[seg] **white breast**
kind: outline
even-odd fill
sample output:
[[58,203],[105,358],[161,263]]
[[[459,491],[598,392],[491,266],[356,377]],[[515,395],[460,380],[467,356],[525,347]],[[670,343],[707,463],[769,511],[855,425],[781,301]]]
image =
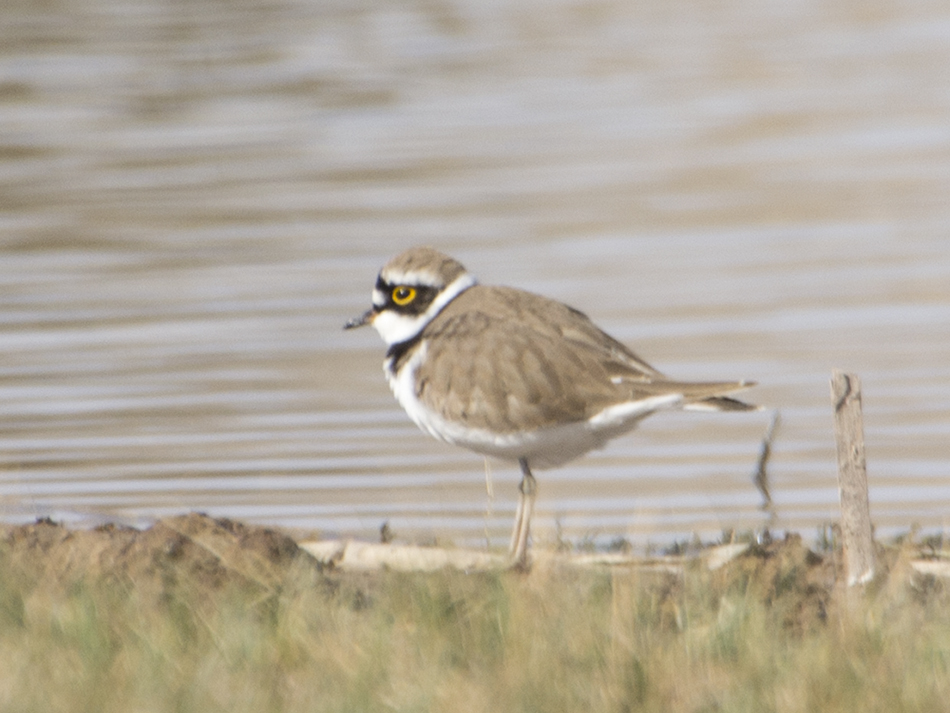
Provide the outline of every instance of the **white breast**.
[[437,439],[452,442],[444,434],[444,420],[425,406],[417,397],[416,380],[416,371],[419,365],[425,360],[428,349],[428,342],[423,339],[416,348],[414,353],[398,372],[393,371],[393,357],[388,357],[384,363],[384,370],[391,389],[397,400],[417,426]]

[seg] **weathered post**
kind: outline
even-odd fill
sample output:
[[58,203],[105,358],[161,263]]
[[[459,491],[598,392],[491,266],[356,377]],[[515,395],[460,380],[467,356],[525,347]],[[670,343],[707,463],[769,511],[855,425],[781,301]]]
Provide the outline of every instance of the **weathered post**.
[[860,380],[857,376],[835,369],[832,374],[831,389],[834,417],[841,515],[841,528],[848,586],[867,583],[874,577],[874,550],[870,517],[864,439]]

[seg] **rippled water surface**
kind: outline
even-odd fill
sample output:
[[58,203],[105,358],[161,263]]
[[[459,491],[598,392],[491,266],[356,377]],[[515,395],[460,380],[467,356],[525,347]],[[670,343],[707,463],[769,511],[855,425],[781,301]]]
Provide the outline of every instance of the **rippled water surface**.
[[663,413],[600,452],[539,476],[537,536],[645,540],[762,526],[767,520],[750,477],[772,408],[783,414],[770,467],[777,526],[812,532],[838,515],[828,377],[835,366],[862,376],[873,518],[880,528],[944,530],[950,517],[950,79],[950,7],[941,2],[760,3],[756,2],[418,2],[11,0],[0,9],[0,518],[146,523],[158,515],[194,511],[371,538],[385,520],[403,539],[505,540],[515,502],[516,466],[491,463],[488,496],[483,458],[428,439],[393,401],[380,370],[384,347],[373,331],[342,332],[342,322],[366,309],[377,270],[388,257],[413,244],[430,243],[460,258],[483,282],[516,285],[566,301],[582,310],[660,369],[682,379],[756,379],[761,385],[747,395],[770,410],[752,414]]

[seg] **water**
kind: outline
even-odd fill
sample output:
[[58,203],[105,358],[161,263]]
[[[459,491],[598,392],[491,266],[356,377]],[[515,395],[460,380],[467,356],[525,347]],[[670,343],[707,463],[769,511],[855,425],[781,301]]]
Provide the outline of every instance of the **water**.
[[[489,499],[483,459],[424,437],[395,404],[381,375],[383,345],[372,330],[342,333],[342,322],[366,309],[375,274],[389,255],[428,242],[461,259],[483,282],[517,285],[576,305],[660,369],[678,378],[759,380],[747,397],[783,414],[770,468],[778,526],[810,533],[838,516],[828,377],[835,366],[862,376],[873,518],[881,531],[946,528],[950,506],[950,108],[950,9],[937,2],[840,3],[831,9],[805,3],[600,2],[448,3],[63,1],[39,5],[23,0],[0,9],[0,517],[12,522],[47,516],[83,524],[111,521],[145,524],[155,517],[189,511],[372,538],[385,520],[403,538],[503,543],[513,514],[517,468],[491,463]],[[537,536],[653,541],[765,524],[751,476],[770,412],[749,415],[663,414],[601,451],[539,477]]]

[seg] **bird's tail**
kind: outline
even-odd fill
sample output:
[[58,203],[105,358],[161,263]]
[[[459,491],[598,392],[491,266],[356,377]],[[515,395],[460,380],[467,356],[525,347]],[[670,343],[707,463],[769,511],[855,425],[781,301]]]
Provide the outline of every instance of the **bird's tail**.
[[722,394],[734,392],[755,386],[757,382],[747,381],[740,382],[684,384],[684,395],[686,402],[683,410],[701,411],[738,412],[759,410],[761,407]]
[[661,379],[628,381],[632,389],[630,396],[631,402],[645,401],[653,398],[670,397],[666,402],[668,407],[673,406],[692,411],[730,411],[735,412],[759,410],[759,406],[750,404],[726,395],[755,386],[757,382],[749,381],[725,382],[684,382]]
[[684,406],[684,410],[699,411],[734,412],[752,411],[761,410],[761,406],[752,404],[730,397],[713,397],[690,403]]

